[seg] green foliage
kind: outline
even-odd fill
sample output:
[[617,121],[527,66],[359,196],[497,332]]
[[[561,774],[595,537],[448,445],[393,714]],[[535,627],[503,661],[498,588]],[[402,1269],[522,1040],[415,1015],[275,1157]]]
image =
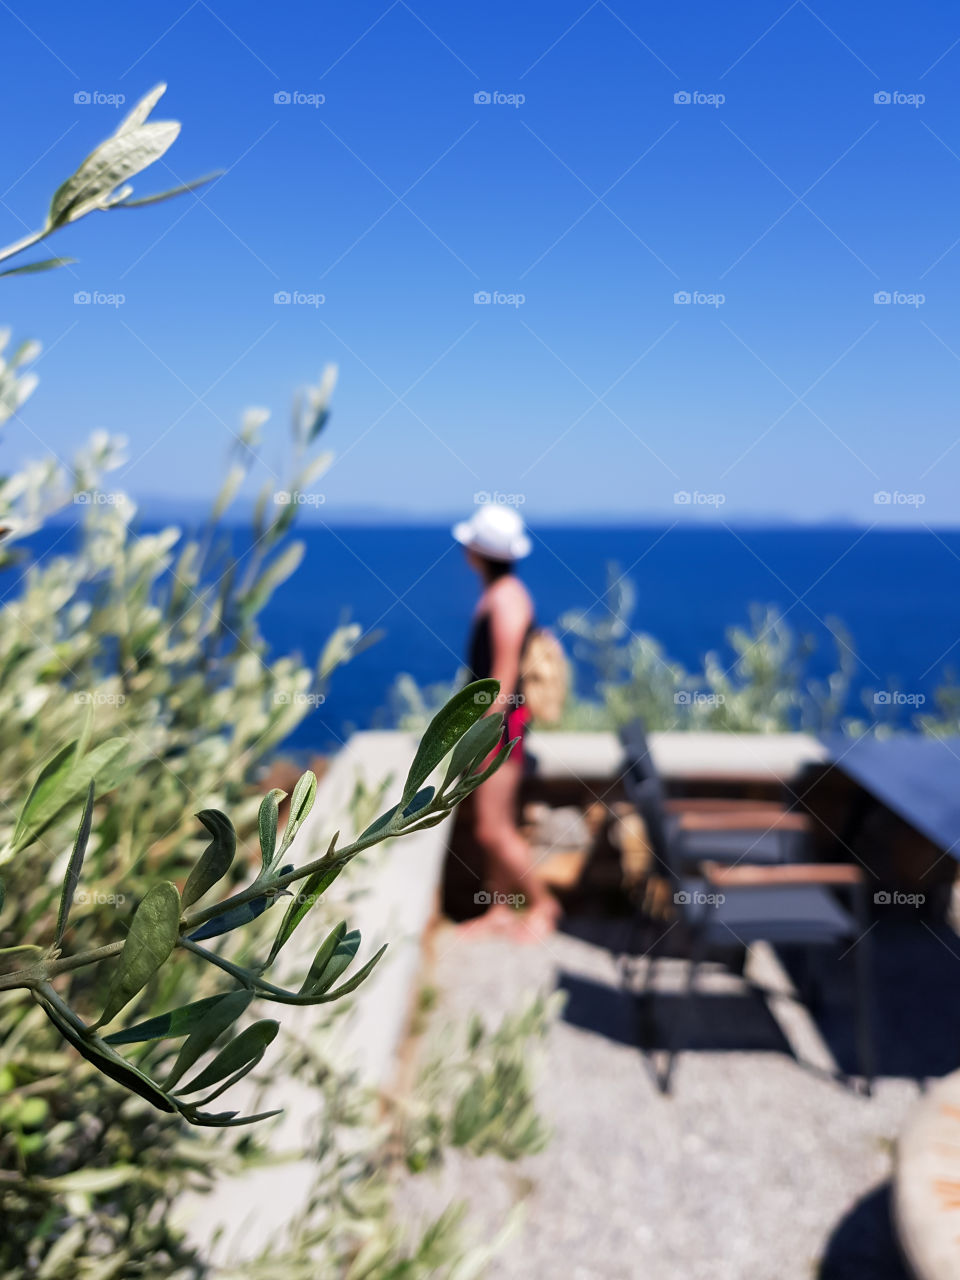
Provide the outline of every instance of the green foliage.
[[[195,1080],[174,1093],[153,1080],[141,1061],[135,1066],[116,1052],[114,1046],[142,1038],[143,1030],[105,1040],[95,1033],[114,1019],[153,980],[178,946],[234,977],[244,991],[277,1003],[302,1005],[330,1003],[353,992],[372,971],[384,952],[384,947],[351,976],[336,986],[357,955],[361,936],[341,922],[320,947],[298,991],[289,991],[265,980],[263,974],[339,870],[365,848],[446,816],[457,801],[472,791],[487,773],[476,773],[487,749],[475,736],[461,752],[443,795],[428,787],[409,802],[418,787],[464,739],[495,698],[499,685],[489,679],[466,687],[428,726],[410,769],[399,803],[351,844],[338,851],[333,843],[322,857],[300,868],[279,865],[312,809],[318,784],[309,770],[296,782],[279,850],[267,855],[252,885],[215,905],[190,912],[184,911],[224,877],[234,860],[237,836],[227,815],[207,809],[198,816],[213,838],[189,876],[183,900],[174,883],[163,881],[149,887],[134,913],[123,942],[62,958],[55,947],[42,961],[0,978],[0,991],[22,988],[31,993],[63,1036],[103,1073],[165,1111],[176,1111],[193,1125],[221,1126],[252,1122],[261,1116],[237,1118],[237,1112],[209,1113],[199,1110],[258,1065],[278,1026],[274,1021],[259,1021],[239,1032]],[[246,968],[198,946],[199,939],[230,932],[250,922],[288,886],[306,879],[308,892],[286,912],[266,961]],[[56,992],[50,982],[61,973],[115,960],[102,1014],[90,1027]],[[52,806],[52,777],[73,795],[73,775],[89,776],[87,760],[72,742],[47,763],[29,795],[16,829],[32,830],[28,819],[43,796],[44,813]],[[167,1035],[206,1036],[207,1019],[219,1026],[225,1005],[201,1001],[167,1013]],[[62,939],[89,829],[93,795],[89,794],[65,881],[58,918],[57,939]],[[261,804],[260,830],[273,847],[273,794]],[[220,1081],[226,1082],[200,1103],[185,1103],[181,1093],[198,1091]],[[148,1042],[166,1038],[155,1018],[148,1023]]]
[[432,1220],[410,1212],[411,1183],[424,1171],[438,1169],[449,1152],[454,1115],[463,1110],[461,1100],[477,1079],[497,1081],[496,1089],[519,1086],[517,1097],[500,1095],[504,1117],[476,1131],[460,1150],[465,1159],[481,1153],[513,1159],[539,1151],[546,1134],[531,1106],[536,1051],[558,1007],[561,997],[538,997],[490,1031],[441,1024],[431,1038],[434,1049],[410,1097],[395,1098],[389,1116],[376,1120],[383,1103],[335,1069],[330,1057],[329,1033],[322,1030],[297,1046],[288,1068],[299,1079],[307,1079],[323,1092],[322,1122],[305,1153],[316,1168],[316,1178],[305,1208],[286,1241],[272,1240],[268,1249],[247,1264],[225,1269],[220,1280],[315,1280],[319,1276],[352,1280],[479,1280],[519,1227],[523,1206],[517,1206],[499,1231],[479,1242],[471,1238],[466,1205],[454,1203]]
[[474,1155],[494,1154],[511,1161],[544,1149],[551,1135],[536,1111],[534,1092],[534,1045],[545,1037],[563,1002],[562,992],[546,997],[539,994],[525,1007],[507,1017],[491,1032],[477,1014],[472,1018],[456,1045],[450,1032],[443,1036],[437,1051],[424,1068],[403,1133],[407,1165],[416,1173],[442,1160],[445,1146],[459,1147]]
[[[248,541],[225,531],[222,521],[254,468],[266,409],[249,409],[242,417],[236,453],[205,525],[191,537],[174,528],[144,534],[127,495],[102,492],[103,478],[123,461],[123,442],[97,432],[68,466],[48,458],[0,479],[0,572],[20,571],[0,600],[0,857],[0,934],[30,940],[0,949],[0,1277],[201,1276],[207,1268],[180,1244],[169,1212],[185,1185],[202,1186],[212,1170],[235,1172],[258,1151],[254,1134],[210,1147],[208,1131],[265,1117],[201,1111],[253,1068],[269,1071],[275,1020],[245,1021],[253,1001],[328,1005],[358,988],[383,953],[351,972],[361,939],[342,924],[322,944],[298,991],[276,987],[264,977],[281,947],[312,910],[322,915],[324,892],[355,856],[381,842],[439,820],[478,783],[478,757],[460,748],[463,772],[450,771],[440,796],[414,776],[455,747],[474,721],[458,711],[429,734],[407,786],[413,800],[395,805],[360,840],[296,867],[285,860],[315,798],[315,778],[300,778],[278,849],[280,792],[258,801],[252,786],[261,763],[297,724],[337,667],[375,639],[347,620],[330,638],[313,669],[294,658],[270,659],[258,627],[258,614],[303,556],[289,536],[299,504],[284,499],[315,485],[330,457],[311,453],[327,421],[336,372],[330,367],[294,403],[292,464],[283,488],[262,481]],[[164,89],[159,85],[55,192],[44,227],[0,252],[6,261],[90,212],[146,204],[194,189],[202,181],[135,201],[127,181],[165,153],[180,126],[147,119]],[[369,1255],[355,1277],[438,1275],[455,1225],[445,1216],[409,1248],[391,1224],[372,1230],[367,1192],[381,1165],[353,1144],[320,1194],[341,1209],[355,1170],[349,1234],[334,1222],[336,1266]],[[30,367],[40,345],[27,342],[6,355],[9,334],[0,332],[0,423],[18,413],[37,383]],[[76,516],[77,544],[32,564],[23,540],[64,509]],[[267,955],[266,912],[302,878],[304,890],[292,900]],[[295,1237],[283,1274],[321,1274]],[[341,1096],[347,1083],[327,1065],[318,1084]],[[0,274],[45,271],[68,260],[46,258]],[[198,806],[208,839],[201,853],[190,812]],[[260,835],[261,869],[251,880],[250,839]],[[209,937],[223,938],[230,955],[202,947]],[[102,1035],[100,1028],[129,1013],[128,1024]],[[38,778],[24,804],[22,778]],[[216,888],[226,898],[200,906]]]
[[636,597],[632,583],[611,564],[603,608],[596,611],[570,611],[559,620],[562,631],[575,637],[574,654],[589,673],[597,695],[592,699],[572,700],[559,728],[613,728],[640,716],[650,729],[706,729],[759,732],[803,730],[823,732],[838,728],[856,659],[841,623],[829,621],[837,646],[837,669],[822,683],[806,675],[813,642],[795,634],[775,607],[750,606],[750,627],[731,627],[725,635],[734,658],[722,659],[716,652],[707,652],[700,672],[691,672],[667,657],[654,637],[633,632],[629,624]]

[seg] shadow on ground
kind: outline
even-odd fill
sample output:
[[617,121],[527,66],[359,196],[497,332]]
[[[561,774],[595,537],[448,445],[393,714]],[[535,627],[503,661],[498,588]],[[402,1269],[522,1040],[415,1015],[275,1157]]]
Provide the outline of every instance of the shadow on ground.
[[890,1184],[883,1184],[858,1201],[840,1222],[831,1237],[817,1273],[817,1280],[912,1280],[900,1256],[895,1236],[891,1210]]
[[[910,918],[876,922],[870,934],[873,978],[872,1007],[878,1076],[922,1080],[946,1074],[960,1065],[960,940],[950,927]],[[713,958],[728,961],[734,982],[724,979],[724,991],[711,990],[720,971],[711,964],[690,1014],[683,1051],[791,1051],[760,993],[735,981],[743,953]],[[565,1020],[590,1032],[653,1050],[665,1048],[683,998],[654,978],[656,993],[648,1000],[578,975],[560,974],[560,986],[568,992]],[[854,989],[852,955],[823,957],[815,1000],[810,992],[805,1002],[842,1073],[857,1071],[854,1032]],[[572,919],[565,922],[565,931],[619,955],[646,955],[655,976],[660,961],[684,956],[681,931],[663,925],[644,931],[623,920]],[[779,958],[799,989],[806,990],[806,968],[803,954],[782,952]]]

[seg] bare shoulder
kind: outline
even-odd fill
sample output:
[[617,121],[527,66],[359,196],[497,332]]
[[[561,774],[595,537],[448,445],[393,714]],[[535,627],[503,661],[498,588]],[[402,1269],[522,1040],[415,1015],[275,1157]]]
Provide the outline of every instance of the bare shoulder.
[[492,615],[508,616],[517,622],[522,621],[524,628],[532,620],[534,612],[532,599],[528,590],[522,581],[513,575],[508,575],[498,580],[488,588],[489,609]]

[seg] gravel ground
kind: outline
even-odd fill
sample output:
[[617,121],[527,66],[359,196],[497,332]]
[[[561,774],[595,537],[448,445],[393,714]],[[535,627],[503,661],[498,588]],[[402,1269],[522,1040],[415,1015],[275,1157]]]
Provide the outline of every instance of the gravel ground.
[[[473,1232],[489,1240],[518,1201],[525,1202],[524,1224],[489,1274],[501,1280],[904,1280],[890,1229],[886,1185],[891,1173],[893,1143],[919,1087],[902,1073],[881,1077],[869,1099],[795,1059],[763,1000],[745,993],[740,981],[713,969],[706,975],[695,1040],[679,1061],[672,1098],[662,1097],[635,1042],[635,1005],[621,993],[611,950],[562,934],[541,945],[469,938],[445,926],[437,937],[432,974],[440,1016],[461,1019],[475,1009],[489,1022],[520,1003],[526,992],[563,986],[569,991],[567,1011],[552,1031],[540,1076],[540,1104],[555,1133],[545,1153],[516,1163],[454,1156],[439,1174],[412,1178],[401,1194],[410,1216],[438,1212],[453,1200],[468,1200]],[[680,971],[668,960],[660,976],[666,992]],[[657,1035],[670,1002],[666,994],[652,1024]]]

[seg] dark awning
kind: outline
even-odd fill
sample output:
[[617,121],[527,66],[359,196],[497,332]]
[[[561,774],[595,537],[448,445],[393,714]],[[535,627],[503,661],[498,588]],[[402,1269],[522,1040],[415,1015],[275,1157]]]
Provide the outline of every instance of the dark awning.
[[846,774],[878,800],[943,850],[960,860],[960,737],[938,738],[904,734],[883,741],[867,736],[855,740],[839,735],[823,738],[832,765]]

